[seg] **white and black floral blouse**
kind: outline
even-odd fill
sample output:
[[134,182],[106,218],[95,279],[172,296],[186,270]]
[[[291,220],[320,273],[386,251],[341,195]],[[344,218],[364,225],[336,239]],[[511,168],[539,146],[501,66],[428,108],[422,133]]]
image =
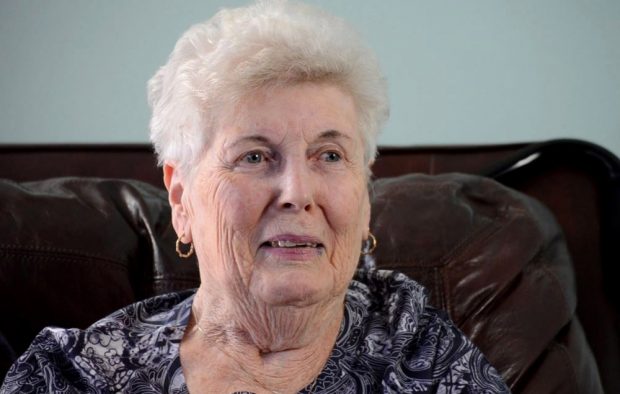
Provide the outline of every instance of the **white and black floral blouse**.
[[[440,312],[427,306],[423,288],[403,274],[378,270],[360,270],[352,282],[346,298],[344,318],[335,346],[313,389],[313,393],[504,393],[509,391],[496,371],[473,344]],[[29,348],[10,369],[1,388],[0,393],[188,393],[179,357],[179,346],[189,319],[194,290],[155,297],[126,307],[97,322],[86,330],[53,328],[46,328],[39,333]]]

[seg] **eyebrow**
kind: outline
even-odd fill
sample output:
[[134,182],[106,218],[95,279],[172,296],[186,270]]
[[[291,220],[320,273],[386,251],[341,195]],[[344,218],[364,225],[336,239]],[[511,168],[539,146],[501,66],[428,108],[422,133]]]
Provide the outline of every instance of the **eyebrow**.
[[323,132],[315,139],[318,140],[342,139],[350,140],[352,138],[351,137],[336,130],[328,130]]
[[[340,139],[351,140],[351,137],[336,130],[331,129],[323,132],[315,139],[316,141]],[[268,144],[272,143],[270,139],[262,135],[258,134],[251,135],[245,136],[235,141],[231,145],[231,147],[247,142],[252,142]]]
[[242,143],[249,142],[255,142],[267,144],[271,142],[268,138],[258,134],[254,134],[254,135],[245,136],[233,142],[229,147],[233,147]]

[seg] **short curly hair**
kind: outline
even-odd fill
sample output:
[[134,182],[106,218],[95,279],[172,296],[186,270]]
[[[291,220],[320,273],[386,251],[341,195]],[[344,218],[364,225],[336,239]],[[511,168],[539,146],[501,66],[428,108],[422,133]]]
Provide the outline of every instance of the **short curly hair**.
[[341,19],[312,6],[285,0],[260,1],[242,8],[221,10],[207,22],[191,27],[178,41],[168,60],[148,82],[148,99],[153,112],[150,123],[151,138],[161,166],[165,162],[173,162],[184,171],[189,170],[205,147],[219,111],[225,106],[234,105],[243,97],[257,89],[272,85],[283,85],[304,82],[332,82],[353,96],[359,119],[358,128],[364,142],[366,163],[371,164],[375,157],[377,136],[388,116],[389,108],[386,83],[375,55],[361,40],[357,33]]

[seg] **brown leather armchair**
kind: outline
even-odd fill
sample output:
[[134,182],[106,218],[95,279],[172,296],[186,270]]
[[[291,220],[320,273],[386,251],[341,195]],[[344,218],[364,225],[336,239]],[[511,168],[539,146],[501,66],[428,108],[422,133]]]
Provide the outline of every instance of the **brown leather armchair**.
[[[578,141],[565,140],[545,143],[478,147],[432,148],[383,148],[374,169],[372,229],[380,242],[375,254],[379,267],[401,270],[428,287],[432,304],[446,310],[498,368],[514,392],[559,392],[574,393],[620,392],[619,293],[612,274],[619,255],[616,239],[620,233],[620,164],[617,158],[600,147]],[[13,179],[0,181],[0,292],[3,318],[0,323],[0,376],[44,325],[84,327],[114,310],[141,298],[198,285],[196,263],[176,258],[169,206],[149,146],[94,146],[9,147],[0,147],[0,177]],[[138,178],[149,183],[109,178]],[[455,170],[476,175],[444,174]],[[40,180],[60,176],[72,176],[68,178]]]

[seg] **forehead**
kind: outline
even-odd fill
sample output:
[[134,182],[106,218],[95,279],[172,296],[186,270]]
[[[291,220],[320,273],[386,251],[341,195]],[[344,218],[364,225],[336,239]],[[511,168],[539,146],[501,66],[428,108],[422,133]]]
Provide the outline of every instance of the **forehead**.
[[357,129],[357,113],[353,97],[334,84],[324,83],[300,83],[294,85],[269,87],[263,88],[243,97],[238,104],[223,113],[219,123],[219,129],[216,138],[221,137],[226,139],[243,134],[271,134],[275,137],[282,136],[286,134],[302,135],[306,138],[321,134],[329,130],[335,130],[355,140],[361,140]]

